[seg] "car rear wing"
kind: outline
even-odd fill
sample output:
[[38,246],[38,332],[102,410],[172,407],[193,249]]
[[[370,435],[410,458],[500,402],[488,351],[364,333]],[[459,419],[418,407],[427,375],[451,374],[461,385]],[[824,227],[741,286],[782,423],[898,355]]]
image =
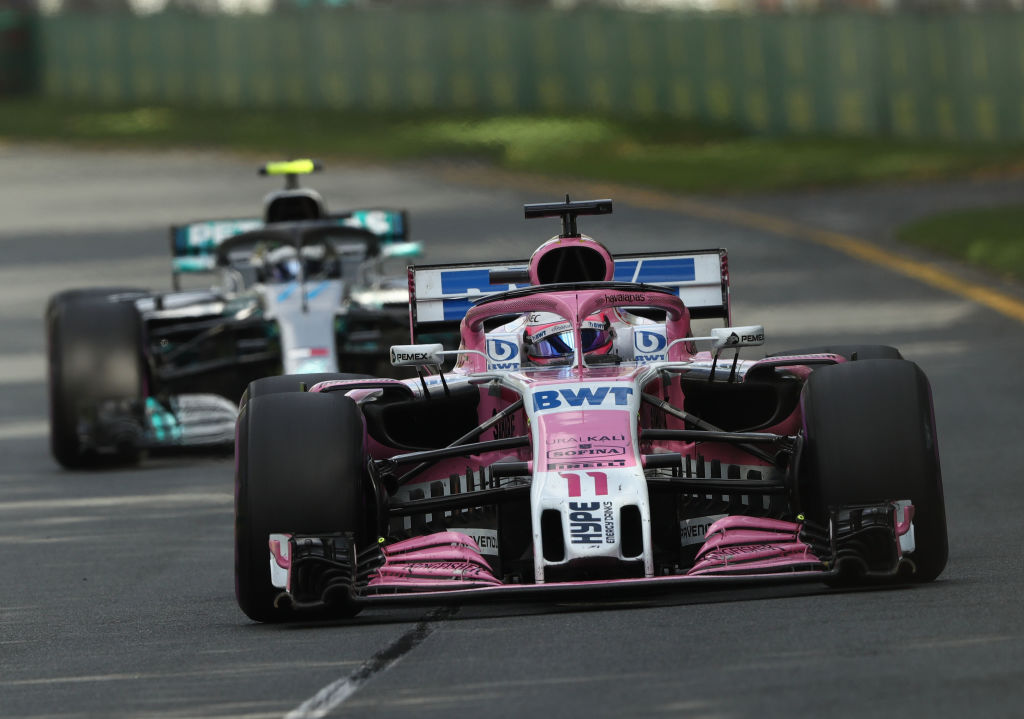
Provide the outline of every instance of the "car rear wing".
[[[471,263],[409,266],[411,340],[416,343],[419,332],[443,323],[458,323],[474,303],[491,295],[529,285],[528,281],[521,279],[526,274],[528,262],[524,260],[494,263]],[[617,255],[615,260],[613,281],[638,283],[675,289],[694,319],[719,318],[731,325],[727,252],[723,248],[694,251],[630,254]]]
[[[216,269],[217,248],[226,240],[243,233],[268,227],[261,218],[230,218],[198,221],[170,227],[170,240],[172,256],[172,279],[175,287],[179,285],[178,276],[184,273],[210,272]],[[310,220],[310,224],[335,223],[342,226],[367,230],[377,236],[384,243],[407,241],[409,224],[407,214],[404,210],[377,209],[362,209],[332,215],[322,220]]]

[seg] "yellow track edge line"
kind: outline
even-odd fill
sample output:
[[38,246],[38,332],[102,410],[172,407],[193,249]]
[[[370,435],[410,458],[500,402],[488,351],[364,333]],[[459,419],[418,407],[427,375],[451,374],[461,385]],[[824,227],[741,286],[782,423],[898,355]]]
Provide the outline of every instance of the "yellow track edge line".
[[1007,294],[960,278],[940,268],[887,250],[868,240],[846,234],[817,228],[780,217],[728,207],[701,200],[650,190],[609,183],[559,179],[549,177],[484,168],[465,168],[449,167],[438,172],[444,179],[457,183],[560,194],[570,185],[589,195],[610,197],[640,208],[671,212],[758,230],[827,247],[864,262],[876,265],[943,291],[972,301],[1024,324],[1024,302]]

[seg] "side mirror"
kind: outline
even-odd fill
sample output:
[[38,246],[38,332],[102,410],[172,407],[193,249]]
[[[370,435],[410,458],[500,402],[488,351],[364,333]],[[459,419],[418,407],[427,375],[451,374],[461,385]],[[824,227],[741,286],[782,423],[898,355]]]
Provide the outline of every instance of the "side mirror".
[[430,344],[396,345],[390,347],[390,360],[392,365],[397,367],[404,366],[438,366],[442,364],[442,357],[444,352],[442,343]]
[[718,351],[723,349],[763,345],[765,340],[764,335],[764,327],[759,325],[743,326],[717,328],[711,329],[712,350]]

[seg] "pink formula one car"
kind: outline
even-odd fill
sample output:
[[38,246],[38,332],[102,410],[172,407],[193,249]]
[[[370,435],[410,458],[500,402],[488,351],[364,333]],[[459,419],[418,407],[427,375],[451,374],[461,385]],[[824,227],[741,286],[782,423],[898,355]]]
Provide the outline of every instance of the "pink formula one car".
[[[822,581],[829,583],[932,581],[943,571],[947,556],[947,535],[929,382],[921,370],[891,347],[838,345],[793,351],[753,361],[739,361],[739,348],[763,344],[762,326],[730,326],[727,257],[722,250],[618,256],[576,230],[577,215],[611,213],[611,200],[572,202],[526,205],[526,217],[562,216],[562,234],[539,247],[528,262],[410,267],[412,335],[460,321],[461,347],[413,344],[391,348],[392,364],[417,368],[418,379],[306,379],[290,375],[256,380],[242,399],[236,442],[236,592],[240,606],[251,619],[270,622],[317,613],[350,616],[365,606],[591,593],[605,594],[755,582]],[[691,319],[721,319],[722,325],[701,338],[691,328]]]

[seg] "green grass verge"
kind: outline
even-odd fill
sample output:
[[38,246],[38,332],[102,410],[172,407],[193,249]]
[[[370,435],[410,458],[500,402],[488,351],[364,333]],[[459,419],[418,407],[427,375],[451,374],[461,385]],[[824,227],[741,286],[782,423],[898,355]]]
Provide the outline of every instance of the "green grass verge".
[[390,162],[450,158],[480,159],[507,169],[634,184],[679,192],[732,193],[954,176],[970,173],[1024,169],[1024,146],[943,144],[849,139],[752,137],[735,131],[707,128],[671,120],[631,121],[575,116],[365,115],[319,111],[253,111],[163,107],[117,108],[76,107],[37,100],[5,100],[0,108],[0,139],[57,140],[67,142],[144,147],[204,147],[257,152],[269,159],[304,156]]
[[1024,281],[1024,205],[999,208],[955,211],[938,214],[904,226],[898,233],[898,240],[909,243],[974,264],[1016,281]]

